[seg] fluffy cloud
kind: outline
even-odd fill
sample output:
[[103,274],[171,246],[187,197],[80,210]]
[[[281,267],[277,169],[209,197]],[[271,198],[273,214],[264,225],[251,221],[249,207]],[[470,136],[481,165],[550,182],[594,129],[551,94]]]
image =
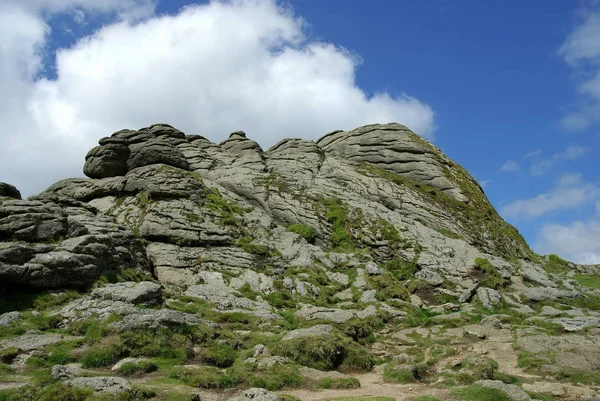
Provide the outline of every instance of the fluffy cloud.
[[571,161],[576,160],[587,154],[589,152],[589,148],[577,145],[573,145],[568,147],[562,152],[557,153],[547,158],[542,157],[540,152],[530,152],[525,156],[534,160],[531,162],[530,171],[531,175],[536,176],[543,175],[558,163],[562,161]]
[[531,199],[519,200],[513,202],[502,208],[502,215],[506,217],[514,219],[527,218],[534,218],[552,211],[570,209],[580,206],[586,203],[594,201],[600,193],[599,188],[593,184],[583,182],[578,174],[568,174],[562,176],[555,187],[547,193],[540,194]]
[[[0,99],[0,116],[3,122],[0,153],[0,180],[14,183],[26,194],[37,192],[57,179],[80,174],[84,155],[100,137],[122,128],[137,128],[157,122],[171,123],[186,132],[202,134],[214,140],[223,140],[229,132],[241,129],[266,147],[285,137],[316,138],[333,129],[349,129],[368,123],[397,121],[405,124],[420,134],[431,137],[435,128],[433,112],[429,106],[406,94],[378,93],[370,97],[355,83],[355,72],[360,63],[359,58],[343,48],[329,43],[307,41],[304,35],[304,22],[270,0],[237,0],[184,8],[179,14],[147,17],[152,14],[154,2],[150,0],[15,0],[0,7],[0,61],[3,73],[0,77],[1,92],[11,94]],[[89,13],[107,13],[118,17],[92,35],[81,39],[73,46],[56,52],[56,79],[38,77],[45,61],[42,53],[51,29],[43,19],[54,13],[75,11]]]
[[566,129],[575,131],[587,129],[594,124],[600,122],[600,10],[585,10],[583,20],[566,39],[557,53],[564,58],[567,64],[574,68],[579,77],[583,77],[578,87],[581,97],[580,105],[577,109],[563,118],[561,122]]
[[518,163],[513,160],[508,160],[501,166],[500,170],[506,172],[515,172],[520,170],[520,167]]
[[542,228],[538,236],[534,247],[538,253],[547,254],[553,253],[561,255],[565,259],[578,263],[585,264],[600,264],[600,219],[588,221],[576,221],[568,225],[552,224],[545,224]]

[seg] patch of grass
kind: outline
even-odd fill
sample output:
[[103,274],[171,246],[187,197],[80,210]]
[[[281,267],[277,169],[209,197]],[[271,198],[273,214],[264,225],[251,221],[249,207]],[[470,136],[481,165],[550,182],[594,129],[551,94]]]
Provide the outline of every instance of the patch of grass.
[[305,239],[308,243],[314,244],[317,236],[316,231],[312,227],[299,223],[288,226],[286,230],[289,232],[293,232],[299,235]]
[[183,361],[187,359],[189,350],[193,344],[206,341],[214,337],[214,330],[206,325],[201,324],[193,327],[181,327],[150,329],[143,328],[121,333],[120,338],[121,342],[131,357],[156,357]]
[[413,262],[409,262],[404,260],[400,258],[395,258],[388,261],[382,265],[382,268],[392,273],[392,274],[397,280],[404,281],[409,280],[414,278],[414,275],[417,271],[417,264]]
[[237,245],[242,248],[246,252],[255,255],[263,257],[274,257],[282,255],[277,249],[271,248],[267,246],[260,244],[253,243],[253,238],[250,236],[246,236],[241,238],[237,241]]
[[403,384],[415,382],[418,379],[415,374],[415,371],[409,368],[403,368],[400,366],[394,366],[393,364],[389,364],[384,368],[383,377],[385,381],[398,383]]
[[198,298],[182,296],[183,297],[179,297],[175,300],[170,301],[167,306],[171,309],[187,313],[196,314],[201,314],[206,311],[212,308],[212,305],[205,301]]
[[507,284],[507,280],[502,277],[499,273],[497,269],[485,258],[477,257],[474,262],[475,272],[475,277],[479,282],[479,286],[498,290],[503,287]]
[[274,292],[264,295],[263,294],[263,299],[267,302],[272,306],[278,309],[289,309],[297,307],[297,303],[294,299],[293,296],[286,292],[276,291],[278,292]]
[[549,357],[542,355],[540,355],[525,351],[518,351],[518,367],[519,367],[525,370],[534,370],[544,365],[547,365],[553,363]]
[[379,301],[386,301],[392,298],[396,298],[406,300],[409,298],[410,294],[402,282],[389,273],[385,273],[387,274],[372,276],[368,276],[367,279],[370,287],[377,290],[376,297]]
[[129,376],[133,376],[140,375],[152,372],[158,370],[158,365],[151,361],[139,361],[137,362],[127,362],[123,364],[119,367],[118,372],[120,375]]
[[296,388],[303,384],[304,380],[300,374],[296,366],[284,365],[272,366],[265,369],[255,370],[248,364],[240,364],[227,371],[233,377],[235,382],[239,385],[247,385],[251,387],[261,387],[271,391],[275,391],[284,388]]
[[453,393],[465,401],[514,401],[500,390],[488,388],[478,385],[453,390]]
[[229,199],[225,199],[221,194],[217,188],[209,188],[209,191],[206,196],[206,205],[209,209],[219,213],[221,216],[221,223],[225,225],[235,226],[239,227],[241,224],[239,217],[248,211],[247,210],[238,205],[235,201]]
[[418,396],[410,399],[410,401],[442,401],[438,399],[433,397],[427,396]]
[[394,398],[386,397],[364,396],[359,396],[351,397],[353,396],[349,397],[339,397],[327,398],[326,401],[396,401],[396,399]]
[[73,290],[63,292],[39,291],[32,290],[28,291],[13,291],[5,289],[0,291],[0,314],[7,312],[14,311],[35,310],[39,312],[59,307],[69,302],[82,296],[80,292]]
[[413,307],[407,308],[407,314],[403,322],[406,327],[425,327],[429,326],[433,323],[431,319],[435,314],[426,309]]
[[315,388],[332,389],[355,389],[360,388],[360,382],[358,379],[351,377],[346,377],[344,378],[325,378],[318,380],[315,384]]
[[448,238],[455,239],[464,239],[464,237],[450,230],[444,229],[443,228],[437,230],[438,232]]
[[547,255],[547,260],[544,269],[550,273],[559,274],[564,274],[568,272],[570,268],[569,267],[569,262],[565,260],[554,254]]
[[596,371],[591,371],[580,369],[570,368],[566,367],[562,367],[558,373],[554,375],[558,380],[563,380],[568,381],[572,383],[581,383],[585,385],[596,385],[600,384],[600,372]]
[[170,378],[176,379],[189,386],[209,389],[226,388],[232,387],[235,385],[227,375],[217,368],[213,367],[200,367],[190,368],[182,366],[173,367],[167,376]]
[[57,383],[44,387],[42,387],[31,385],[15,389],[5,390],[0,390],[0,401],[86,401],[93,394],[93,390],[87,389],[76,388],[61,383]]
[[14,347],[9,347],[11,348],[7,348],[0,350],[0,362],[5,363],[11,363],[14,358],[19,354],[19,352],[18,348]]
[[123,347],[117,344],[108,344],[110,345],[98,346],[93,347],[83,355],[81,362],[84,368],[89,368],[102,367],[112,365],[119,361],[123,355],[124,351]]
[[367,342],[375,342],[373,331],[381,328],[385,325],[384,320],[378,317],[368,317],[370,318],[363,319],[357,318],[349,320],[341,325],[341,331],[349,337],[358,342],[367,338]]
[[201,357],[203,362],[216,367],[224,368],[232,366],[235,361],[237,357],[238,353],[232,346],[225,344],[221,344],[215,343],[208,348],[204,350]]
[[368,371],[374,366],[374,357],[363,347],[344,336],[339,333],[335,333],[325,336],[303,337],[282,341],[277,344],[275,348],[276,353],[286,356],[294,360],[299,364],[321,370],[333,370],[337,369],[348,370]]
[[593,289],[600,289],[600,276],[594,275],[576,274],[574,277],[577,282],[581,285],[588,288]]

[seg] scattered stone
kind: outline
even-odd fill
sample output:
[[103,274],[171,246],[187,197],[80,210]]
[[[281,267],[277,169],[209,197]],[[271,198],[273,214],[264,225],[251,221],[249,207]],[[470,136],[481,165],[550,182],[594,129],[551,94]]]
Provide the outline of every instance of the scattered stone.
[[470,286],[462,292],[460,296],[459,297],[459,302],[461,303],[465,303],[469,302],[476,292],[478,288],[478,283],[474,283],[474,284]]
[[227,401],[278,401],[279,397],[277,394],[262,388],[251,388],[246,390],[239,396],[231,398]]
[[7,312],[3,314],[0,315],[0,327],[8,327],[12,322],[17,320],[21,317],[21,313],[17,311],[12,311],[14,312]]
[[285,337],[281,340],[283,341],[292,339],[296,338],[320,336],[327,335],[333,332],[334,328],[330,325],[318,325],[303,329],[297,329],[287,333]]
[[481,287],[477,289],[477,295],[479,299],[482,303],[483,307],[489,310],[493,310],[499,306],[502,300],[502,298],[499,292],[493,289]]
[[68,365],[56,365],[52,367],[51,373],[52,377],[56,380],[61,380],[68,379],[72,378],[81,374],[82,372],[81,366],[77,364],[70,364]]
[[43,348],[48,345],[55,344],[62,341],[72,341],[82,339],[82,337],[69,336],[58,334],[26,334],[4,340],[0,340],[0,350],[11,348],[15,348],[19,350],[20,353],[25,353],[33,350],[37,350]]
[[132,391],[132,386],[126,379],[119,377],[77,377],[64,382],[74,387],[85,388],[89,388],[98,393],[116,394],[117,393]]
[[91,296],[95,298],[109,299],[115,301],[121,301],[132,304],[152,305],[161,301],[162,293],[162,288],[160,284],[152,282],[145,281],[141,282],[126,282],[113,284],[109,284],[105,286],[92,291]]

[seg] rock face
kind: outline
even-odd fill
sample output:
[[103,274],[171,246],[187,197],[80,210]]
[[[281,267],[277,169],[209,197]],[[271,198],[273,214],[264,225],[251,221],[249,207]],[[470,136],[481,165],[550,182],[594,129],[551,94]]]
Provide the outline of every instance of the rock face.
[[0,198],[5,197],[17,199],[21,199],[21,195],[19,190],[15,187],[11,185],[6,183],[0,182]]
[[460,201],[467,202],[468,198],[463,194],[461,188],[451,177],[458,173],[450,171],[454,164],[443,155],[441,151],[425,140],[415,134],[406,127],[399,124],[376,124],[358,128],[349,132],[341,131],[335,131],[321,138],[317,143],[326,153],[342,157],[350,160],[368,163],[382,169],[396,173],[439,189],[448,195]]
[[115,223],[113,219],[100,213],[94,208],[76,201],[55,199],[25,200],[8,199],[0,199],[0,262],[0,282],[4,284],[16,284],[37,287],[54,288],[62,286],[84,286],[90,284],[102,275],[116,274],[125,269],[150,270],[150,265],[143,245],[130,231]]
[[[475,180],[466,171],[430,143],[398,124],[378,124],[328,134],[319,140],[285,139],[266,151],[239,130],[218,145],[199,135],[187,135],[170,125],[160,124],[136,130],[122,130],[102,139],[87,155],[83,172],[91,179],[64,179],[25,201],[14,187],[0,183],[0,361],[21,369],[28,357],[41,364],[78,362],[107,367],[126,357],[141,358],[129,373],[143,375],[156,357],[188,364],[170,367],[169,378],[211,389],[230,383],[279,385],[268,375],[276,371],[291,388],[307,377],[322,387],[358,386],[354,378],[322,370],[370,371],[376,358],[391,361],[382,374],[405,380],[468,380],[524,400],[530,397],[517,386],[490,379],[515,376],[516,365],[530,363],[532,374],[600,380],[580,372],[600,372],[598,349],[600,328],[600,294],[597,289],[598,266],[575,266],[556,257],[534,255],[518,232],[498,215]],[[88,377],[96,372],[56,364],[53,375],[64,383],[101,392],[141,392],[120,377]],[[19,308],[23,290],[45,293],[26,308]],[[276,399],[277,395],[255,388],[238,399]],[[494,358],[510,367],[496,375]],[[451,357],[468,352],[462,363]],[[221,375],[239,374],[241,364],[245,378]],[[419,365],[437,367],[422,373]],[[63,292],[76,287],[85,293]],[[473,364],[485,355],[485,364]]]

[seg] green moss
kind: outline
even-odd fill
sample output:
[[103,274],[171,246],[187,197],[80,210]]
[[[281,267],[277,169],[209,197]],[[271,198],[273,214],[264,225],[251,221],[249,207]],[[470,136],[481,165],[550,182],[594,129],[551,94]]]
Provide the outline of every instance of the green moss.
[[302,224],[294,224],[287,227],[287,232],[293,232],[305,238],[308,243],[314,244],[316,237],[316,231],[312,227]]

